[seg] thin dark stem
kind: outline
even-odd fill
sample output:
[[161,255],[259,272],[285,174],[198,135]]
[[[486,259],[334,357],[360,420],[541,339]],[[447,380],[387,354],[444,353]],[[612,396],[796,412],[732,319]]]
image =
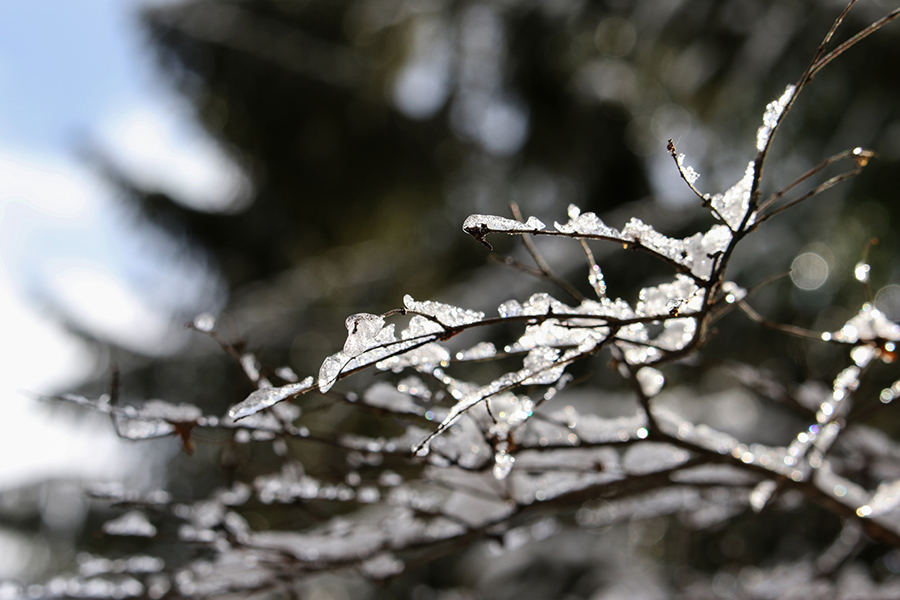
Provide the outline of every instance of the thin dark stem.
[[822,334],[809,330],[795,326],[778,323],[770,320],[764,317],[743,300],[737,303],[740,309],[750,318],[764,327],[778,331],[797,337],[819,341],[823,341]]
[[557,286],[570,296],[573,300],[579,303],[583,302],[586,298],[576,288],[566,281],[557,277],[551,273],[549,274],[545,271],[531,267],[521,261],[510,256],[499,258],[493,255],[489,255],[489,260],[518,270],[530,276],[547,281]]
[[825,51],[826,47],[846,16],[857,0],[850,0],[842,12],[834,21],[831,28],[817,49],[813,59],[795,86],[793,93],[775,122],[765,144],[758,152],[754,162],[754,173],[750,193],[750,204],[749,209],[739,230],[743,231],[749,223],[750,218],[758,205],[763,169],[769,149],[783,120],[790,111],[797,98],[807,83],[812,80],[813,72]]
[[[530,234],[525,233],[521,237],[524,245],[538,266],[543,278],[555,284],[572,297],[578,303],[584,302],[587,298],[573,286],[568,282],[558,277],[539,251],[534,243]],[[523,216],[516,202],[510,200],[510,208],[515,218],[519,221],[524,223]]]
[[675,162],[680,175],[691,190],[701,201],[703,205],[709,209],[717,218],[723,222],[727,222],[718,211],[710,202],[710,197],[706,194],[701,193],[687,176],[679,160],[676,148],[673,140],[669,138],[667,145],[667,150]]
[[[788,192],[804,181],[823,170],[830,165],[834,163],[852,156],[856,159],[858,166],[863,158],[867,163],[867,159],[873,157],[874,153],[856,148],[858,149],[846,150],[830,157],[824,160],[787,186],[781,190],[775,193],[759,206],[759,212],[763,212],[770,206],[782,198]],[[861,166],[865,166],[864,162]]]
[[[894,20],[900,17],[900,8],[897,8],[859,32],[827,54],[814,62],[809,71],[808,78],[810,80],[823,68],[847,50],[884,26]],[[856,0],[853,0],[841,16],[843,17]]]
[[859,174],[863,168],[858,167],[852,171],[847,172],[834,176],[803,195],[779,207],[759,216],[754,226],[754,230],[760,224],[781,213],[799,204],[808,199],[818,195],[834,186]]

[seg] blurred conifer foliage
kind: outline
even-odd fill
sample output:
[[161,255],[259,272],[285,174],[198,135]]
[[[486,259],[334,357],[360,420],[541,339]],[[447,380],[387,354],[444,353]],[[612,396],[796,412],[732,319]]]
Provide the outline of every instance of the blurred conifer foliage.
[[[890,374],[847,375],[847,354],[817,347],[797,331],[842,332],[838,342],[887,353],[896,326],[859,311],[862,280],[882,318],[900,319],[895,196],[900,161],[899,50],[897,27],[886,27],[828,65],[803,90],[766,157],[761,199],[781,189],[829,156],[859,146],[878,153],[843,155],[866,172],[750,231],[753,222],[729,222],[729,200],[698,199],[683,182],[673,156],[682,151],[701,174],[699,190],[751,192],[740,186],[765,107],[801,75],[844,3],[804,1],[637,1],[196,0],[150,7],[141,15],[162,71],[196,108],[198,120],[234,155],[253,183],[249,204],[206,213],[112,173],[148,220],[205,253],[230,292],[222,316],[194,320],[197,341],[179,355],[150,361],[120,352],[121,375],[104,401],[87,400],[110,389],[105,378],[68,399],[108,413],[124,437],[179,439],[182,452],[170,458],[165,492],[93,491],[123,510],[94,509],[65,595],[82,596],[95,575],[109,597],[247,596],[468,598],[775,597],[867,589],[896,590],[900,532],[858,511],[890,514],[896,487],[897,419],[876,404],[864,404],[833,449],[798,431],[835,422],[816,398],[889,386]],[[525,316],[565,314],[567,309],[533,293],[551,293],[572,307],[609,289],[611,298],[642,298],[637,317],[609,308],[617,326],[595,347],[555,330],[520,338]],[[430,343],[412,359],[378,355],[386,370],[413,370],[415,378],[363,371],[344,382],[343,375],[391,340],[382,313],[403,305],[400,328]],[[657,339],[683,313],[709,317],[695,341],[651,356],[633,349]],[[887,2],[862,2],[848,13],[830,48],[891,12]],[[799,329],[772,331],[730,309],[753,284],[792,268],[796,275],[763,285],[745,311],[757,321],[791,323]],[[463,404],[475,392],[439,369],[466,362],[467,377],[493,382],[495,402]],[[680,423],[649,408],[663,381],[653,362],[665,363],[666,405],[685,416]],[[791,191],[794,198],[848,169],[836,161]],[[805,480],[834,453],[831,496]],[[831,269],[824,287],[799,280],[812,255]],[[743,241],[738,252],[714,239],[721,220]],[[559,224],[547,240],[543,223],[522,220],[517,211]],[[701,253],[685,239],[699,231],[711,236]],[[673,265],[683,275],[662,305],[651,294],[668,294]],[[589,258],[563,234],[591,239]],[[485,321],[498,326],[482,340],[469,331]],[[719,279],[714,262],[725,251],[729,281]],[[866,253],[872,281],[851,268]],[[575,451],[554,462],[547,442]],[[849,340],[864,320],[876,333]],[[566,327],[598,330],[569,315]],[[525,391],[509,394],[513,373]],[[438,299],[470,310],[412,300]],[[450,340],[445,361],[434,345]],[[656,229],[625,224],[636,216]],[[92,538],[102,515],[106,535]],[[619,230],[603,230],[590,212]],[[877,356],[853,359],[863,369]]]

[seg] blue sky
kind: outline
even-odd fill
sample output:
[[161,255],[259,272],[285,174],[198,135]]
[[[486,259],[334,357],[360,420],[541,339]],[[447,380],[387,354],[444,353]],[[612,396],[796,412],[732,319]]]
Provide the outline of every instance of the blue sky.
[[143,39],[137,23],[136,11],[140,3],[135,0],[29,0],[0,2],[0,139],[3,143],[35,151],[67,152],[109,113],[132,101],[158,84],[153,77],[151,55],[143,49]]
[[[136,18],[140,0],[0,0],[0,341],[0,457],[0,490],[52,477],[124,480],[137,487],[152,485],[153,469],[141,447],[120,442],[105,419],[87,419],[74,423],[54,415],[53,405],[36,401],[30,395],[73,389],[82,379],[103,374],[108,367],[95,351],[53,319],[49,307],[66,312],[72,321],[106,340],[151,355],[174,351],[189,336],[182,328],[185,310],[213,310],[224,301],[213,276],[183,249],[174,249],[159,232],[136,228],[116,189],[78,157],[86,144],[101,152],[138,183],[215,210],[247,196],[249,185],[240,170],[193,121],[191,107],[167,86]],[[0,529],[0,578],[13,577],[41,554],[34,541]]]

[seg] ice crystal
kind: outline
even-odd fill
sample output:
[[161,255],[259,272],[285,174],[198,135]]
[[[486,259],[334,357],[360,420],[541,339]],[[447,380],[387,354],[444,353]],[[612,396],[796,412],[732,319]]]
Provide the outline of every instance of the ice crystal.
[[216,322],[215,316],[207,312],[205,312],[196,316],[193,321],[193,326],[196,330],[207,333],[211,332],[215,328]]
[[752,490],[750,497],[750,505],[754,512],[761,512],[769,502],[773,494],[777,488],[777,483],[773,480],[763,480]]
[[762,151],[767,145],[771,135],[778,123],[786,107],[793,97],[796,87],[792,84],[787,86],[784,92],[780,98],[769,103],[766,108],[763,119],[763,124],[759,129],[757,133],[757,150]]
[[595,214],[591,212],[581,213],[580,208],[571,203],[568,208],[569,221],[566,224],[554,223],[555,228],[562,233],[598,237],[605,237],[618,239],[622,236],[617,229],[608,226]]
[[390,552],[381,552],[360,564],[359,570],[368,577],[377,581],[384,580],[402,573],[405,567],[404,563]]
[[490,215],[472,214],[463,222],[463,230],[469,234],[482,235],[494,232],[510,233],[517,232],[531,232],[544,230],[545,226],[540,220],[534,217],[529,217],[525,223],[511,219]]
[[411,295],[406,295],[403,300],[405,307],[409,310],[417,312],[433,317],[441,324],[448,327],[453,327],[475,323],[484,319],[484,313],[475,311],[467,310],[452,305],[429,301],[418,302],[414,300]]
[[430,373],[436,368],[449,364],[450,354],[446,348],[434,341],[401,354],[386,359],[377,363],[377,369],[399,371],[410,366],[423,373]]
[[455,357],[457,361],[473,361],[482,360],[494,357],[496,354],[496,348],[492,343],[482,341],[471,348],[457,353]]
[[663,326],[663,330],[653,341],[655,346],[663,350],[670,351],[678,351],[683,349],[693,340],[697,330],[696,320],[692,318],[684,318],[682,319],[670,319],[666,320]]
[[685,241],[671,238],[657,231],[650,225],[637,218],[631,218],[621,232],[623,238],[629,239],[654,252],[677,263],[683,263],[687,256]]
[[414,452],[419,456],[428,456],[431,441],[445,431],[464,414],[487,399],[521,385],[551,385],[562,377],[566,364],[593,346],[589,339],[586,344],[582,344],[579,348],[571,349],[559,356],[558,350],[539,344],[525,357],[522,369],[517,372],[505,374],[484,386],[478,387],[458,382],[437,369],[434,374],[446,386],[457,402],[450,410],[436,430],[414,448]]
[[710,278],[716,257],[726,250],[732,239],[732,231],[726,225],[716,225],[704,234],[698,233],[684,240],[686,257],[681,263],[690,269],[693,274],[704,279]]
[[131,440],[148,439],[168,435],[176,431],[175,424],[186,423],[195,423],[202,417],[202,413],[198,407],[190,404],[173,404],[160,400],[149,400],[141,407],[126,406],[122,410],[114,412],[114,422],[118,435]]
[[592,264],[590,269],[588,279],[598,298],[603,298],[606,294],[606,284],[601,270],[599,266],[595,264]]
[[[750,192],[755,172],[755,166],[752,160],[748,165],[742,178],[724,194],[717,194],[709,199],[717,217],[721,217],[732,231],[737,231],[745,217],[749,208]],[[751,218],[748,224],[752,224],[753,220]]]
[[825,337],[839,342],[853,344],[860,342],[874,342],[879,340],[892,341],[900,341],[900,326],[890,320],[879,310],[867,302],[857,314],[846,323],[840,330]]
[[506,440],[512,431],[531,417],[533,413],[534,403],[526,396],[520,397],[509,392],[500,394],[491,399],[491,414],[497,420],[490,429],[491,435],[502,440]]
[[[661,284],[655,287],[641,289],[639,296],[639,301],[635,308],[636,314],[640,316],[651,316],[658,315],[663,318],[676,316],[677,312],[698,311],[702,308],[704,295],[702,289],[698,288],[692,279],[684,275],[678,274],[673,282]],[[675,314],[673,314],[673,307],[669,304],[673,300],[679,301],[675,307]]]
[[[440,324],[431,319],[416,315],[411,318],[409,324],[401,333],[401,339],[406,340],[419,340],[444,331],[444,327]],[[408,347],[406,344],[404,347]]]
[[522,310],[521,304],[515,300],[508,300],[500,305],[498,308],[498,314],[503,318],[507,318],[519,316],[521,314]]
[[275,388],[262,388],[251,393],[245,400],[234,406],[228,411],[228,415],[234,422],[270,407],[290,397],[301,393],[313,387],[315,381],[311,376],[298,383],[293,383]]
[[557,319],[548,319],[537,325],[529,325],[514,346],[510,347],[510,351],[532,350],[541,347],[556,347],[579,346],[586,344],[593,346],[603,340],[608,334],[608,329],[604,327],[589,328],[579,328],[563,326]]
[[144,513],[136,510],[132,510],[113,520],[105,522],[103,526],[103,531],[109,535],[147,537],[153,537],[157,534],[157,529],[149,520]]
[[385,323],[384,318],[378,315],[364,313],[360,313],[347,317],[345,324],[348,331],[348,335],[343,348],[343,353],[349,357],[354,357],[358,356],[370,348],[378,344],[376,340],[376,336],[381,330]]
[[561,306],[561,303],[556,300],[546,293],[539,293],[531,296],[522,306],[522,314],[527,315],[545,315],[554,312],[552,306]]
[[643,367],[637,371],[636,377],[641,389],[642,393],[647,397],[652,397],[659,393],[665,383],[665,379],[662,373],[651,367]]
[[341,370],[348,363],[348,357],[341,351],[326,358],[320,368],[318,379],[318,387],[322,393],[329,391],[336,381]]
[[260,372],[259,370],[260,366],[258,360],[253,354],[245,353],[240,358],[240,363],[247,377],[252,382],[257,384],[260,380]]
[[494,465],[492,471],[494,477],[498,480],[503,480],[510,474],[516,458],[508,453],[508,442],[501,442],[494,456]]
[[559,350],[555,348],[540,346],[530,351],[524,360],[524,371],[532,374],[522,381],[523,384],[531,384],[536,385],[551,384],[558,380],[565,368],[564,364],[560,365],[556,363],[559,356]]
[[681,153],[677,155],[676,160],[680,170],[689,184],[693,185],[700,176],[691,166],[685,166],[684,163],[685,158],[685,154]]

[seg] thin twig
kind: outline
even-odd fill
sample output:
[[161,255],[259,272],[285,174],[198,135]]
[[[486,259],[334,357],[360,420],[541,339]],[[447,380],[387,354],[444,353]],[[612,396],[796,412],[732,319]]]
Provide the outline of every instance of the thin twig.
[[540,269],[532,267],[513,257],[509,256],[500,258],[493,254],[490,254],[487,259],[493,262],[516,269],[530,276],[544,280],[560,288],[566,293],[575,301],[579,303],[583,302],[585,298],[579,291],[566,281],[559,278]]
[[759,198],[763,169],[769,149],[772,144],[780,125],[792,108],[797,98],[805,86],[812,78],[813,71],[824,53],[826,47],[846,16],[857,0],[851,0],[842,12],[834,21],[831,28],[817,49],[813,59],[797,83],[791,96],[781,112],[778,116],[764,145],[758,152],[754,162],[754,171],[750,194],[750,206],[738,230],[743,231],[750,222],[751,215],[755,213],[756,206]]
[[[815,61],[809,71],[808,79],[811,80],[820,70],[847,50],[884,26],[890,22],[900,17],[900,8],[897,8],[859,32],[846,41],[841,44],[825,56]],[[856,0],[853,0],[844,13],[845,14]]]
[[801,196],[763,215],[759,215],[753,226],[753,230],[760,224],[794,206],[829,189],[834,186],[859,174],[862,170],[862,166],[858,166],[853,170],[837,175],[824,182]]
[[725,219],[711,203],[710,195],[701,193],[694,185],[685,172],[682,164],[679,159],[673,139],[669,139],[667,145],[667,150],[675,162],[677,168],[681,177],[689,187],[694,194],[700,199],[703,206],[707,208],[721,221],[727,223]]
[[773,194],[764,202],[759,207],[759,212],[763,212],[770,206],[779,200],[788,192],[804,181],[823,170],[831,164],[852,156],[856,159],[858,165],[862,162],[861,166],[865,166],[869,159],[875,156],[874,152],[857,148],[852,150],[846,150],[830,157],[824,160],[801,176],[793,182],[781,190]]
[[795,326],[782,324],[769,320],[753,309],[750,305],[743,301],[738,301],[738,305],[744,313],[754,321],[765,327],[791,335],[808,339],[819,341],[823,341],[822,334],[809,330]]
[[[543,275],[543,278],[555,284],[563,290],[579,303],[584,302],[587,298],[573,286],[568,282],[558,277],[544,258],[534,243],[531,235],[524,233],[521,237],[524,244],[527,250],[534,260]],[[524,219],[517,202],[510,200],[510,208],[516,220],[524,223]]]

